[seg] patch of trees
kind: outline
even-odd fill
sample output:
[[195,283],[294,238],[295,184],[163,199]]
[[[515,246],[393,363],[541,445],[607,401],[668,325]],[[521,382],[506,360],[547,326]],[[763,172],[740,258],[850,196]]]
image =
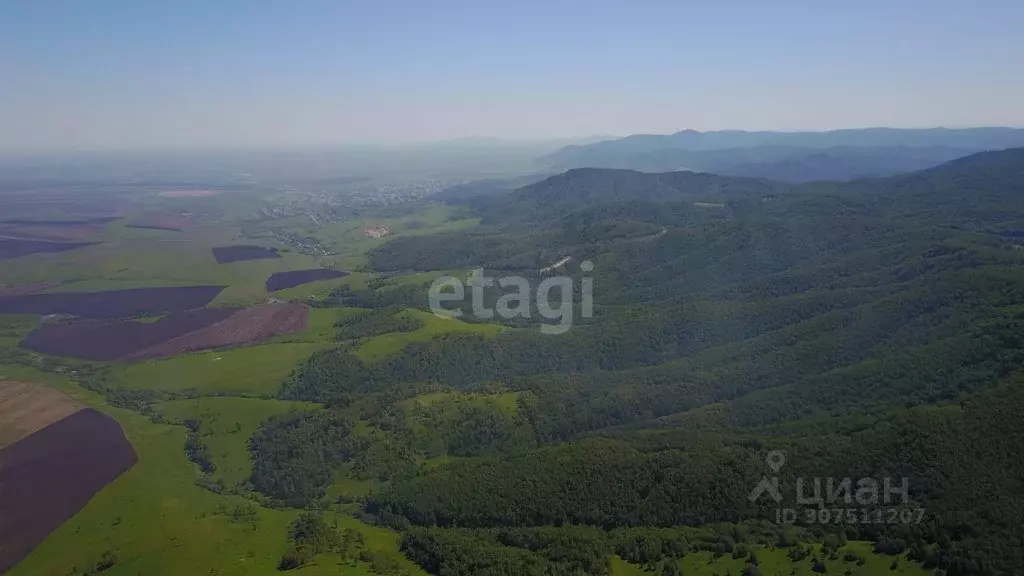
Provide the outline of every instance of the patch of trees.
[[289,545],[279,562],[278,569],[284,571],[300,568],[313,562],[317,555],[329,553],[340,555],[345,563],[355,566],[358,562],[368,563],[371,571],[382,576],[405,576],[409,573],[394,556],[387,552],[369,549],[364,536],[360,531],[349,528],[342,531],[336,520],[329,522],[320,511],[305,511],[298,516],[289,527]]
[[412,402],[388,408],[368,420],[376,427],[399,439],[425,458],[433,458],[446,455],[459,456],[472,456],[509,453],[537,446],[528,422],[517,413],[514,405],[510,407],[504,406],[490,396],[469,396],[451,395],[425,405]]
[[[450,576],[502,576],[510,574],[525,576],[578,576],[580,572],[577,565],[571,560],[552,560],[526,550],[504,545],[491,539],[481,538],[472,532],[456,530],[436,530],[417,528],[404,533],[401,547],[406,556],[431,574]],[[599,574],[608,574],[607,570]]]
[[429,301],[428,290],[430,284],[402,284],[384,289],[370,287],[363,289],[355,289],[348,285],[344,285],[330,292],[327,297],[316,304],[320,306],[343,306],[370,309],[399,308],[423,308],[427,306]]
[[759,479],[752,466],[753,454],[743,449],[710,443],[672,450],[644,451],[617,440],[591,440],[569,445],[546,448],[499,459],[460,460],[419,476],[396,480],[389,491],[377,495],[368,502],[369,511],[387,510],[420,526],[494,526],[583,524],[608,528],[645,525],[670,526],[735,521],[755,513],[746,497]]
[[361,339],[394,332],[409,332],[421,328],[423,322],[398,308],[386,307],[362,314],[352,314],[339,319],[335,324],[336,331],[334,336],[338,340]]
[[280,560],[277,568],[282,571],[295,569],[310,563],[317,554],[333,552],[338,551],[342,542],[339,528],[336,523],[330,524],[325,520],[321,513],[309,511],[300,514],[291,524],[289,528],[289,546]]
[[[617,555],[656,575],[681,575],[681,560],[688,554],[707,552],[717,555],[728,554],[748,560],[748,565],[757,566],[759,560],[747,545],[774,545],[779,539],[780,527],[769,524],[750,523],[745,525],[723,524],[701,528],[643,528],[608,531],[586,526],[570,525],[539,527],[509,527],[488,529],[454,528],[414,528],[405,532],[401,546],[409,557],[431,574],[554,574],[604,576],[611,574],[612,555]],[[812,534],[801,530],[799,537],[814,539]]]
[[190,461],[198,465],[203,472],[209,474],[216,471],[216,466],[211,457],[208,447],[202,439],[200,433],[202,425],[201,420],[195,419],[187,419],[183,422],[188,430],[185,445],[185,452]]
[[250,504],[240,504],[230,508],[220,504],[217,509],[217,513],[228,517],[233,523],[251,525],[254,529],[258,526],[260,519],[258,511],[256,507]]
[[249,480],[256,490],[289,506],[303,507],[312,503],[322,496],[333,478],[332,467],[347,460],[350,453],[349,435],[351,424],[324,411],[295,413],[270,419],[250,438],[249,447],[254,466]]

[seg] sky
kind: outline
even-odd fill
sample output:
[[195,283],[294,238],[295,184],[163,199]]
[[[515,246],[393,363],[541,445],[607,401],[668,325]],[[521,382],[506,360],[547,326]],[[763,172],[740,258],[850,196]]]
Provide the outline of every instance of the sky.
[[782,0],[539,1],[243,0],[0,0],[0,150],[31,150],[55,148],[139,149],[317,145],[430,141],[477,136],[518,139],[536,139],[722,129],[813,130],[875,126],[902,127],[1024,125],[1024,2],[1017,0],[860,0],[853,2]]

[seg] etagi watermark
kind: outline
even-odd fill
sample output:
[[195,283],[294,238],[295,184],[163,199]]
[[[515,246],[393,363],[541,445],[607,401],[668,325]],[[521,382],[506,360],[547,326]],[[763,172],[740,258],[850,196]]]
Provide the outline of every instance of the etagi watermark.
[[[555,335],[562,334],[571,328],[576,312],[574,305],[574,279],[569,276],[549,276],[540,280],[535,289],[531,284],[530,279],[520,276],[493,277],[485,275],[482,268],[476,268],[467,280],[446,276],[439,278],[432,283],[429,289],[429,304],[432,311],[438,316],[459,318],[464,312],[459,308],[445,308],[442,304],[446,302],[465,302],[467,284],[470,289],[472,315],[479,319],[490,319],[496,316],[505,319],[530,318],[535,308],[540,317],[556,322],[540,324],[541,333]],[[585,276],[580,279],[580,303],[579,318],[589,318],[593,316],[593,278]],[[486,306],[484,290],[496,286],[502,290],[502,295],[497,298],[493,309]],[[580,262],[580,270],[584,273],[593,272],[593,264],[587,260]],[[556,305],[552,305],[552,292],[556,292],[558,297]]]
[[[851,478],[815,477],[811,478],[797,477],[795,489],[795,505],[784,506],[785,498],[780,488],[778,476],[769,477],[765,474],[749,495],[750,502],[755,502],[766,494],[781,506],[775,510],[776,522],[792,524],[800,520],[807,524],[916,524],[921,522],[925,512],[923,508],[914,505],[909,496],[909,478],[901,477],[897,486],[893,478],[885,477],[880,479],[868,477],[856,479]],[[766,465],[776,475],[785,463],[785,454],[780,451],[772,451],[767,454]]]

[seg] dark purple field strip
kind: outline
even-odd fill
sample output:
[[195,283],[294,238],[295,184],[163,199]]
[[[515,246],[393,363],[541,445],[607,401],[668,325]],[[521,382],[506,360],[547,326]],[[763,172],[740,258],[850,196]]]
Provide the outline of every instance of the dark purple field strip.
[[168,226],[153,224],[129,224],[125,226],[129,228],[159,230],[166,231],[170,231],[181,232],[184,230],[179,227]]
[[65,251],[92,245],[97,244],[94,242],[67,242],[27,239],[18,239],[0,238],[0,260],[11,259],[38,253],[52,253]]
[[238,312],[238,308],[211,308],[171,313],[155,322],[92,320],[44,325],[32,331],[20,345],[25,348],[46,354],[98,361],[112,361],[174,338],[193,332],[225,319]]
[[56,422],[0,451],[0,573],[5,572],[27,555],[53,531],[82,508],[101,489],[133,466],[138,458],[118,423],[108,416],[87,408]]
[[166,287],[83,293],[67,292],[10,296],[0,297],[0,313],[23,314],[68,314],[89,318],[114,318],[145,314],[156,314],[201,308],[209,303],[223,290],[224,286],[193,286],[189,287]]
[[122,218],[119,216],[105,216],[101,217],[96,217],[67,220],[46,220],[24,219],[6,219],[0,220],[0,224],[31,225],[60,226],[79,226],[85,224],[102,224],[112,222]]
[[239,245],[235,246],[216,247],[212,248],[212,253],[218,263],[229,263],[237,261],[260,259],[280,258],[281,256],[276,249],[250,245]]
[[272,292],[301,285],[307,283],[319,280],[338,278],[349,275],[349,272],[337,270],[320,268],[322,269],[313,269],[283,272],[278,272],[271,275],[266,282],[265,286],[268,292]]

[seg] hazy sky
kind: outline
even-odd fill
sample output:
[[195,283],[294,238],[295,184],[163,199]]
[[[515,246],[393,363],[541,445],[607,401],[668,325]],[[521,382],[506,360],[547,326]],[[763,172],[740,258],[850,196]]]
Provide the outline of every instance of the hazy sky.
[[869,126],[919,126],[1024,125],[1024,3],[1020,0],[692,1],[546,1],[229,0],[0,0],[0,148],[83,147],[109,148],[313,144],[372,141],[412,141],[479,136],[533,138],[718,129],[820,129]]

